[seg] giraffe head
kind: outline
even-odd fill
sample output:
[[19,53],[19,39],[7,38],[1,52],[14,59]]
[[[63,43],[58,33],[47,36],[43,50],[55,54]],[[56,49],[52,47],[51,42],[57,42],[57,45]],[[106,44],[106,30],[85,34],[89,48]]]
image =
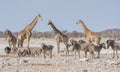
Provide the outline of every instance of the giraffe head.
[[80,24],[84,22],[82,20],[78,20],[76,23],[76,24]]
[[36,17],[40,18],[41,21],[43,21],[43,19],[41,15],[40,14]]
[[48,23],[48,25],[52,24],[52,21],[49,20]]

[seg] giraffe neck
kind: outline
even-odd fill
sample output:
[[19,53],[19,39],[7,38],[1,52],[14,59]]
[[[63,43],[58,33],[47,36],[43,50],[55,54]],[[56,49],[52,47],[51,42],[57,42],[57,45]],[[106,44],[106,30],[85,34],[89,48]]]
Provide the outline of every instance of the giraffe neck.
[[93,31],[91,31],[87,28],[83,22],[81,24],[84,31],[86,35],[92,32]]
[[51,22],[50,25],[55,33],[55,34],[59,34],[57,33],[62,34]]
[[38,20],[38,19],[37,15],[34,20],[28,25],[24,28],[24,30],[29,31],[31,31],[34,27],[36,24]]

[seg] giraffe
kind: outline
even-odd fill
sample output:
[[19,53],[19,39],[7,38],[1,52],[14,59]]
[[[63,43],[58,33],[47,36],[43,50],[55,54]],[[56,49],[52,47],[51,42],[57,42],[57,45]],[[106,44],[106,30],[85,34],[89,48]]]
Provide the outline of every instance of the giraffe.
[[30,24],[26,26],[25,27],[22,31],[19,32],[18,37],[18,47],[23,47],[23,43],[26,38],[27,40],[27,47],[29,47],[30,40],[32,33],[33,32],[31,32],[33,28],[34,28],[37,23],[39,18],[41,19],[41,22],[43,20],[40,14],[38,14]]
[[57,53],[61,52],[60,51],[60,43],[64,43],[66,47],[67,50],[66,55],[68,52],[68,37],[65,35],[60,31],[53,25],[52,21],[49,20],[48,25],[50,25],[53,30],[55,34],[55,39],[57,43]]
[[10,30],[6,29],[5,31],[6,39],[8,42],[10,48],[14,47],[13,48],[15,47],[17,42],[17,38],[14,36]]
[[97,46],[98,45],[100,44],[101,36],[98,34],[88,29],[82,20],[78,20],[80,21],[76,22],[76,24],[81,24],[82,27],[90,43],[91,42],[96,42]]

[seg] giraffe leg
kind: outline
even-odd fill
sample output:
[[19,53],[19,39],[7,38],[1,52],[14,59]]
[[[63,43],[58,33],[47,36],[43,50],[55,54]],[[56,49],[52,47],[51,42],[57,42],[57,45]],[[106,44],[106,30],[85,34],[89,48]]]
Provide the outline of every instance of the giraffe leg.
[[31,32],[27,32],[27,46],[29,49],[30,39],[30,38],[32,34]]
[[57,42],[57,50],[58,48],[57,53],[61,52],[60,51],[59,46],[60,48],[60,44],[61,43]]
[[22,47],[22,40],[18,40],[18,47]]
[[24,40],[21,40],[20,43],[20,47],[23,47],[23,44]]
[[17,48],[18,47],[20,47],[20,40],[18,40]]
[[30,38],[28,38],[27,41],[27,46],[29,49]]
[[23,42],[21,40],[20,42],[20,47],[24,46],[23,45]]

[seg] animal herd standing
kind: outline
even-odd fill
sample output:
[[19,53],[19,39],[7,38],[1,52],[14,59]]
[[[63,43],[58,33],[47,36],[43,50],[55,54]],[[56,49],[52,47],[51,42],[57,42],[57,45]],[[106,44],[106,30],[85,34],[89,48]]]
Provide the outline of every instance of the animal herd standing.
[[[78,55],[80,59],[80,52],[83,51],[84,51],[85,55],[86,58],[87,56],[87,52],[89,52],[90,53],[92,57],[94,57],[94,53],[95,51],[98,52],[98,58],[100,58],[100,52],[102,48],[105,48],[106,49],[105,43],[100,43],[101,39],[101,36],[97,33],[94,32],[87,28],[85,24],[82,20],[78,20],[76,23],[76,24],[80,24],[82,27],[84,31],[87,38],[87,42],[83,40],[79,40],[78,42],[72,39],[68,38],[68,36],[64,34],[59,30],[56,28],[52,21],[49,20],[48,23],[53,30],[55,34],[55,37],[54,37],[56,41],[57,47],[57,52],[59,55],[60,51],[60,43],[64,43],[66,48],[65,47],[66,56],[69,55],[69,47],[73,46],[71,47],[73,48],[72,50],[74,53],[75,59],[76,57],[76,52]],[[54,46],[52,45],[47,45],[44,43],[41,44],[41,49],[40,47],[36,48],[30,48],[30,39],[32,35],[32,31],[35,26],[40,18],[41,22],[43,19],[41,15],[39,14],[38,14],[31,23],[26,26],[25,27],[23,30],[18,33],[18,37],[16,38],[12,33],[10,30],[6,30],[5,33],[7,41],[8,41],[9,47],[7,47],[5,48],[5,52],[8,54],[12,52],[13,52],[19,56],[25,56],[27,55],[29,56],[42,55],[42,53],[45,59],[48,51],[48,54],[49,52],[50,58],[52,58],[52,54]],[[113,59],[115,56],[115,51],[118,58],[119,57],[118,55],[118,51],[120,48],[120,44],[117,43],[113,40],[108,40],[106,41],[107,45],[107,47],[108,49],[110,45],[113,50]],[[23,47],[23,44],[25,39],[27,39],[27,47]],[[96,45],[93,43],[94,41],[96,44]],[[70,40],[70,44],[69,42]],[[16,45],[17,43],[17,47]]]
[[34,28],[38,21],[38,19],[39,19],[43,20],[40,14],[38,14],[35,18],[29,25],[25,26],[25,28],[21,31],[18,33],[18,47],[23,47],[23,43],[26,38],[27,40],[27,45],[29,48],[30,39],[32,35],[32,32],[31,32],[33,28]]

